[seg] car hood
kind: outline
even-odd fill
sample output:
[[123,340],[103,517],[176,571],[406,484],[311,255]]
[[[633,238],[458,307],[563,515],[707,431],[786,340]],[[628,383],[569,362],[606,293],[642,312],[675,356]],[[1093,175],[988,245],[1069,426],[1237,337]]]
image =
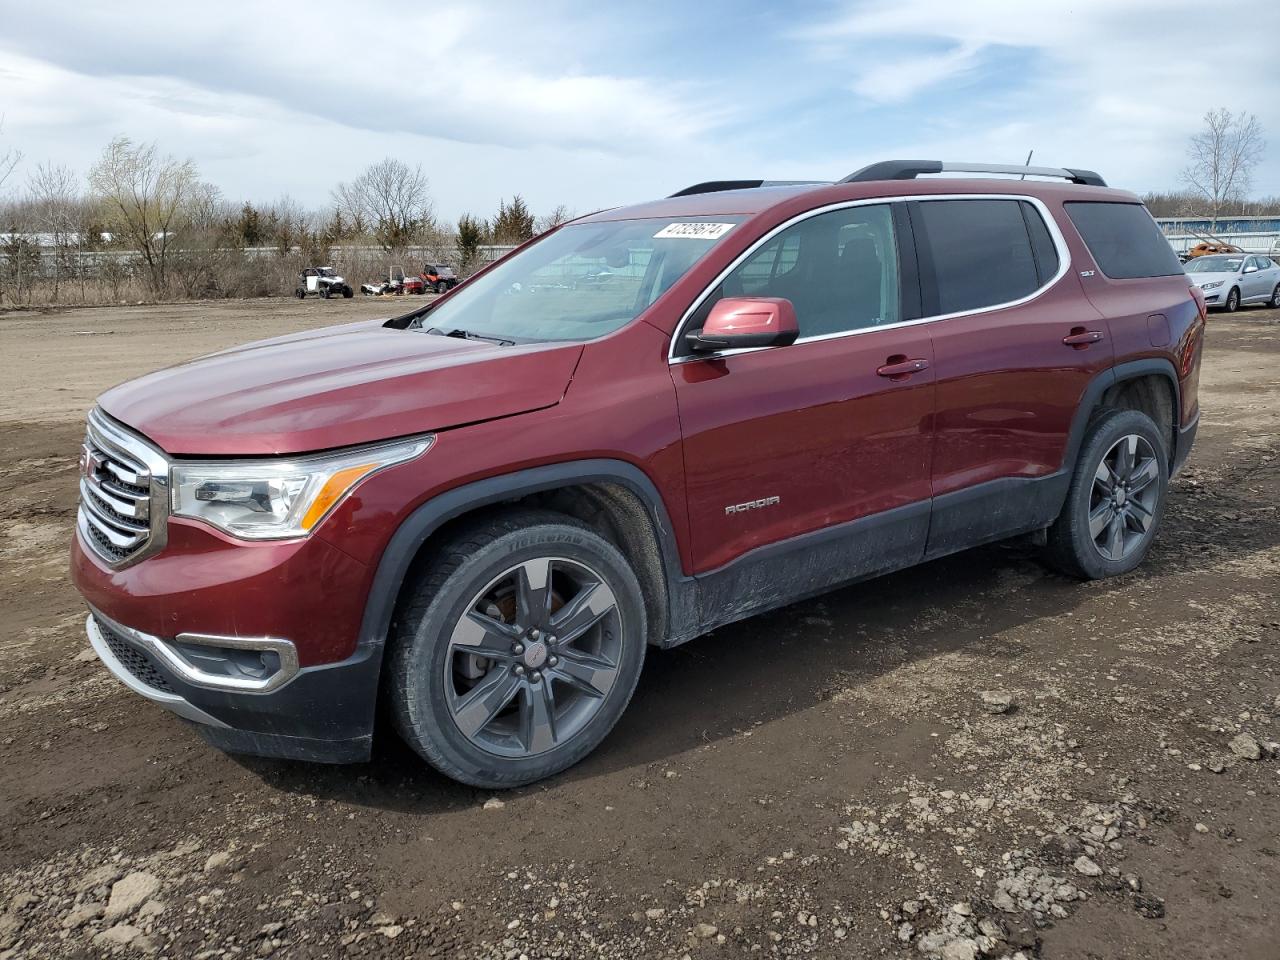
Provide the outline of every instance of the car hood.
[[322,329],[253,343],[152,373],[109,390],[98,401],[105,413],[143,434],[168,453],[179,455],[266,455],[302,453],[433,431],[512,415],[554,405],[563,397],[583,348],[578,344],[532,344],[508,346],[389,328],[376,321]]
[[1201,273],[1187,274],[1192,282],[1199,286],[1203,286],[1208,283],[1233,280],[1237,275],[1231,272],[1209,272],[1205,273]]

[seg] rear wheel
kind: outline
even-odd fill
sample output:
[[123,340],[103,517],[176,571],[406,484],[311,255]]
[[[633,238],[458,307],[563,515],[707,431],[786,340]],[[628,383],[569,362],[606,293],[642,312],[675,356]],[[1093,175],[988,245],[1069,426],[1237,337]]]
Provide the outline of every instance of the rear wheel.
[[305,298],[306,294],[305,288],[299,287],[295,289],[295,296],[300,300]]
[[353,289],[348,285],[344,285],[342,293],[343,298],[347,298],[348,299],[353,297],[354,293]]
[[531,510],[488,522],[442,546],[394,624],[389,664],[390,690],[397,727],[406,741],[435,768],[461,782],[488,788],[514,787],[547,777],[576,763],[599,745],[625,709],[640,674],[646,639],[645,614],[638,581],[620,552],[586,526],[560,514]]
[[1098,579],[1128,572],[1142,562],[1151,546],[1162,517],[1168,482],[1168,455],[1158,427],[1143,413],[1131,410],[1115,410],[1100,417],[1086,434],[1061,514],[1049,530],[1045,559],[1064,573],[1086,579]]
[[1272,309],[1280,309],[1280,284],[1277,284],[1273,292],[1268,304]]
[[1232,288],[1229,293],[1225,303],[1225,310],[1229,313],[1234,313],[1239,309],[1240,303],[1240,293],[1238,288]]

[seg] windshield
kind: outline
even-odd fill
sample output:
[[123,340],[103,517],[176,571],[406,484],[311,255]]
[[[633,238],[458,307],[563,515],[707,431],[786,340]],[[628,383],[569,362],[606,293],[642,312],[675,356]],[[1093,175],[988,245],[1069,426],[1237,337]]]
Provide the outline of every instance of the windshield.
[[1239,270],[1244,258],[1240,256],[1230,256],[1218,255],[1216,256],[1202,256],[1191,260],[1185,266],[1186,273],[1206,273],[1235,272]]
[[662,218],[571,224],[551,234],[461,287],[458,292],[421,317],[418,326],[446,334],[457,331],[518,341],[595,339],[622,327],[650,305],[744,218],[737,215],[712,219]]
[[325,277],[330,277],[335,276],[335,272],[334,268],[328,267],[321,268],[318,268],[316,272],[318,276]]

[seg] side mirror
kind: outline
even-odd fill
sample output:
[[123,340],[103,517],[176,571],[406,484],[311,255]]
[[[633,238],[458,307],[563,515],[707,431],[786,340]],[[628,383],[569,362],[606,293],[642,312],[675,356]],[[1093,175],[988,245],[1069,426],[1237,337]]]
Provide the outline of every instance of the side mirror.
[[1246,274],[1256,272],[1258,268],[1254,264],[1250,264],[1245,266],[1242,273]]
[[799,332],[795,311],[791,302],[784,298],[725,298],[717,302],[712,308],[702,329],[686,335],[686,342],[690,350],[697,352],[708,352],[753,347],[783,346],[791,344],[797,339]]

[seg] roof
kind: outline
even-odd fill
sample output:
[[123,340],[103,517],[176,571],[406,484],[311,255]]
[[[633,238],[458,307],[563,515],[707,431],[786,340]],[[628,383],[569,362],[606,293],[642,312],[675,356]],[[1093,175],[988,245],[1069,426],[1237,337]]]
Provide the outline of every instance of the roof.
[[649,218],[701,217],[723,215],[751,216],[777,207],[796,206],[797,210],[852,200],[947,194],[998,194],[1029,195],[1048,200],[1101,200],[1139,202],[1138,198],[1128,191],[1058,181],[960,177],[940,177],[928,179],[885,180],[794,186],[769,186],[676,196],[607,210],[582,218],[580,223]]

